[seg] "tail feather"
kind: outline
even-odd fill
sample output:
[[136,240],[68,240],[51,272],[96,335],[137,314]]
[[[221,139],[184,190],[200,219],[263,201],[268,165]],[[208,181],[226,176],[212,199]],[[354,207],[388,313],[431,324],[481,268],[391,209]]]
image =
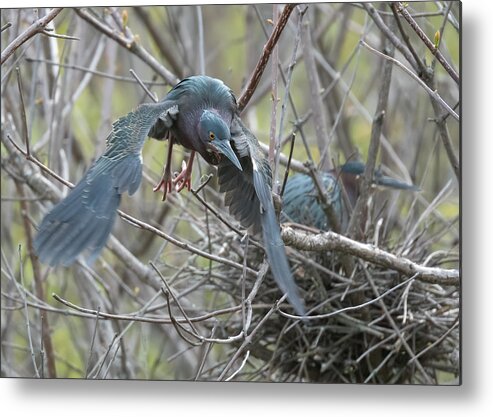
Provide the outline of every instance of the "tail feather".
[[285,247],[280,234],[280,230],[273,204],[270,189],[265,179],[254,165],[253,174],[253,181],[256,192],[261,204],[261,219],[264,244],[269,262],[275,281],[283,292],[287,294],[288,299],[294,308],[298,315],[305,315],[305,309],[297,287],[295,283],[290,269],[285,250]]
[[419,187],[413,184],[409,184],[387,176],[379,175],[381,176],[375,176],[375,183],[378,185],[396,189],[414,191],[420,191]]

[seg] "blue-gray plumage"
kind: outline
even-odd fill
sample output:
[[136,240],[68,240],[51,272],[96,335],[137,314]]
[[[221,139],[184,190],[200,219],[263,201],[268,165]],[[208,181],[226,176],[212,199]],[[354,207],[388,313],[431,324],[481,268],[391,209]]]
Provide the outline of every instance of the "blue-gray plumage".
[[34,248],[41,261],[52,266],[59,265],[70,265],[82,251],[89,250],[89,262],[97,257],[107,240],[115,220],[122,193],[134,194],[140,185],[142,174],[142,148],[150,128],[162,113],[164,107],[162,103],[156,104],[144,104],[113,123],[112,129],[106,140],[107,146],[105,153],[99,157],[79,182],[62,201],[57,204],[43,219],[34,240]]
[[[283,197],[283,203],[282,220],[286,222],[293,222],[316,228],[320,230],[330,230],[332,226],[321,204],[319,194],[311,177],[306,174],[296,174],[288,178]],[[358,161],[349,161],[341,166],[338,173],[334,170],[327,172],[321,173],[320,178],[328,200],[344,231],[349,220],[349,211],[344,202],[343,187],[352,208],[358,196],[357,176],[362,175],[365,169],[365,163]],[[380,170],[375,170],[373,180],[376,185],[397,189],[413,191],[420,190],[414,185],[405,183],[382,174]]]
[[[162,102],[167,104],[168,110],[164,112],[150,131],[148,136],[158,139],[169,139],[169,147],[167,160],[162,178],[155,188],[155,192],[162,187],[164,191],[163,201],[167,194],[175,185],[178,192],[186,186],[190,190],[190,180],[194,155],[196,151],[209,163],[214,165],[218,164],[222,154],[232,161],[237,168],[242,169],[231,147],[230,141],[231,137],[229,127],[236,112],[236,100],[234,94],[222,81],[206,76],[192,76],[181,81],[169,92]],[[178,143],[192,151],[189,162],[184,170],[174,179],[171,175],[171,156],[174,143]]]

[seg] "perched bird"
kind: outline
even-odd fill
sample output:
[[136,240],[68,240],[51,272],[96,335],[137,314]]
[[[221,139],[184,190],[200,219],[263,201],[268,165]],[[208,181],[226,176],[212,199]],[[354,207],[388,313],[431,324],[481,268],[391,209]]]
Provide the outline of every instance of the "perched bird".
[[[274,208],[271,191],[271,169],[254,135],[244,126],[239,116],[234,94],[222,81],[205,76],[192,76],[181,81],[158,103],[140,105],[136,110],[117,120],[107,140],[107,151],[97,160],[67,197],[52,209],[43,219],[34,242],[34,248],[42,262],[52,265],[70,265],[83,250],[89,250],[89,260],[96,258],[107,240],[114,222],[122,193],[126,191],[133,195],[140,184],[142,172],[142,148],[146,137],[169,140],[168,155],[162,178],[154,190],[164,189],[163,200],[173,186],[179,191],[185,187],[190,188],[190,179],[194,155],[197,151],[209,164],[218,165],[218,176],[221,191],[226,193],[225,199],[230,211],[244,227],[249,228],[255,233],[261,231],[268,260],[276,282],[298,314],[304,315],[304,307],[288,263]],[[171,161],[172,149],[175,142],[192,151],[189,162],[177,177],[171,177]]]
[[[322,230],[329,230],[333,228],[321,204],[319,194],[311,176],[304,174],[296,174],[288,178],[283,196],[283,209],[281,215],[281,219],[286,222],[292,222],[302,224]],[[359,161],[348,161],[338,169],[337,173],[335,169],[328,172],[321,173],[320,179],[328,200],[343,230],[345,229],[349,220],[350,211],[345,204],[343,190],[347,195],[350,206],[354,207],[358,194],[357,176],[364,174],[365,164]],[[405,183],[382,174],[380,170],[375,170],[373,180],[375,185],[397,189],[415,191],[420,189],[414,185]],[[341,181],[337,180],[339,175]]]

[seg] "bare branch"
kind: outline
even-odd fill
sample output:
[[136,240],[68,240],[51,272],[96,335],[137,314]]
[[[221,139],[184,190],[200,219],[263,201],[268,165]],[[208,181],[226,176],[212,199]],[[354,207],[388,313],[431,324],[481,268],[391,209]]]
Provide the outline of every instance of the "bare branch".
[[361,243],[330,231],[319,234],[309,234],[306,232],[296,231],[291,227],[282,226],[282,237],[286,245],[302,250],[319,252],[333,250],[356,256],[369,262],[390,268],[407,276],[412,276],[416,274],[416,279],[426,282],[459,287],[460,283],[459,271],[454,269],[450,270],[432,267],[426,267],[415,263],[405,258],[396,256],[390,253],[369,244]]
[[427,47],[431,52],[437,59],[443,67],[449,74],[456,83],[459,84],[460,80],[459,76],[456,71],[452,67],[445,58],[441,52],[427,36],[403,5],[399,1],[398,6],[398,11],[405,19]]
[[417,81],[420,86],[425,89],[432,99],[438,103],[444,109],[456,120],[458,121],[459,117],[455,111],[443,100],[436,90],[434,91],[415,74],[399,61],[393,58],[388,56],[372,47],[365,42],[361,41],[363,45],[372,52],[377,55],[384,57],[384,58],[393,62],[400,68],[408,74]]
[[78,15],[107,36],[137,56],[145,62],[165,80],[171,85],[178,83],[179,79],[166,68],[157,61],[144,47],[139,44],[137,40],[128,27],[126,29],[130,36],[130,38],[128,38],[122,33],[115,30],[99,20],[94,16],[85,8],[79,8],[74,10]]
[[271,35],[264,47],[263,52],[251,77],[246,88],[239,98],[238,103],[238,108],[240,112],[245,108],[252,96],[258,84],[268,62],[270,56],[288,20],[291,13],[296,6],[296,4],[287,4],[284,8],[276,25],[273,30]]
[[15,39],[2,51],[0,61],[0,65],[3,65],[6,60],[23,44],[37,34],[43,32],[48,24],[64,9],[62,8],[54,8],[45,16],[37,20]]

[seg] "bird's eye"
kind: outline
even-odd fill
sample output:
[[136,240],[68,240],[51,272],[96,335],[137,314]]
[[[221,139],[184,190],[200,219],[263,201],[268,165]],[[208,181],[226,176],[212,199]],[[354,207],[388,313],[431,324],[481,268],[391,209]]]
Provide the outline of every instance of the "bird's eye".
[[215,135],[212,131],[210,132],[209,133],[209,137],[210,141],[213,141],[215,139]]

